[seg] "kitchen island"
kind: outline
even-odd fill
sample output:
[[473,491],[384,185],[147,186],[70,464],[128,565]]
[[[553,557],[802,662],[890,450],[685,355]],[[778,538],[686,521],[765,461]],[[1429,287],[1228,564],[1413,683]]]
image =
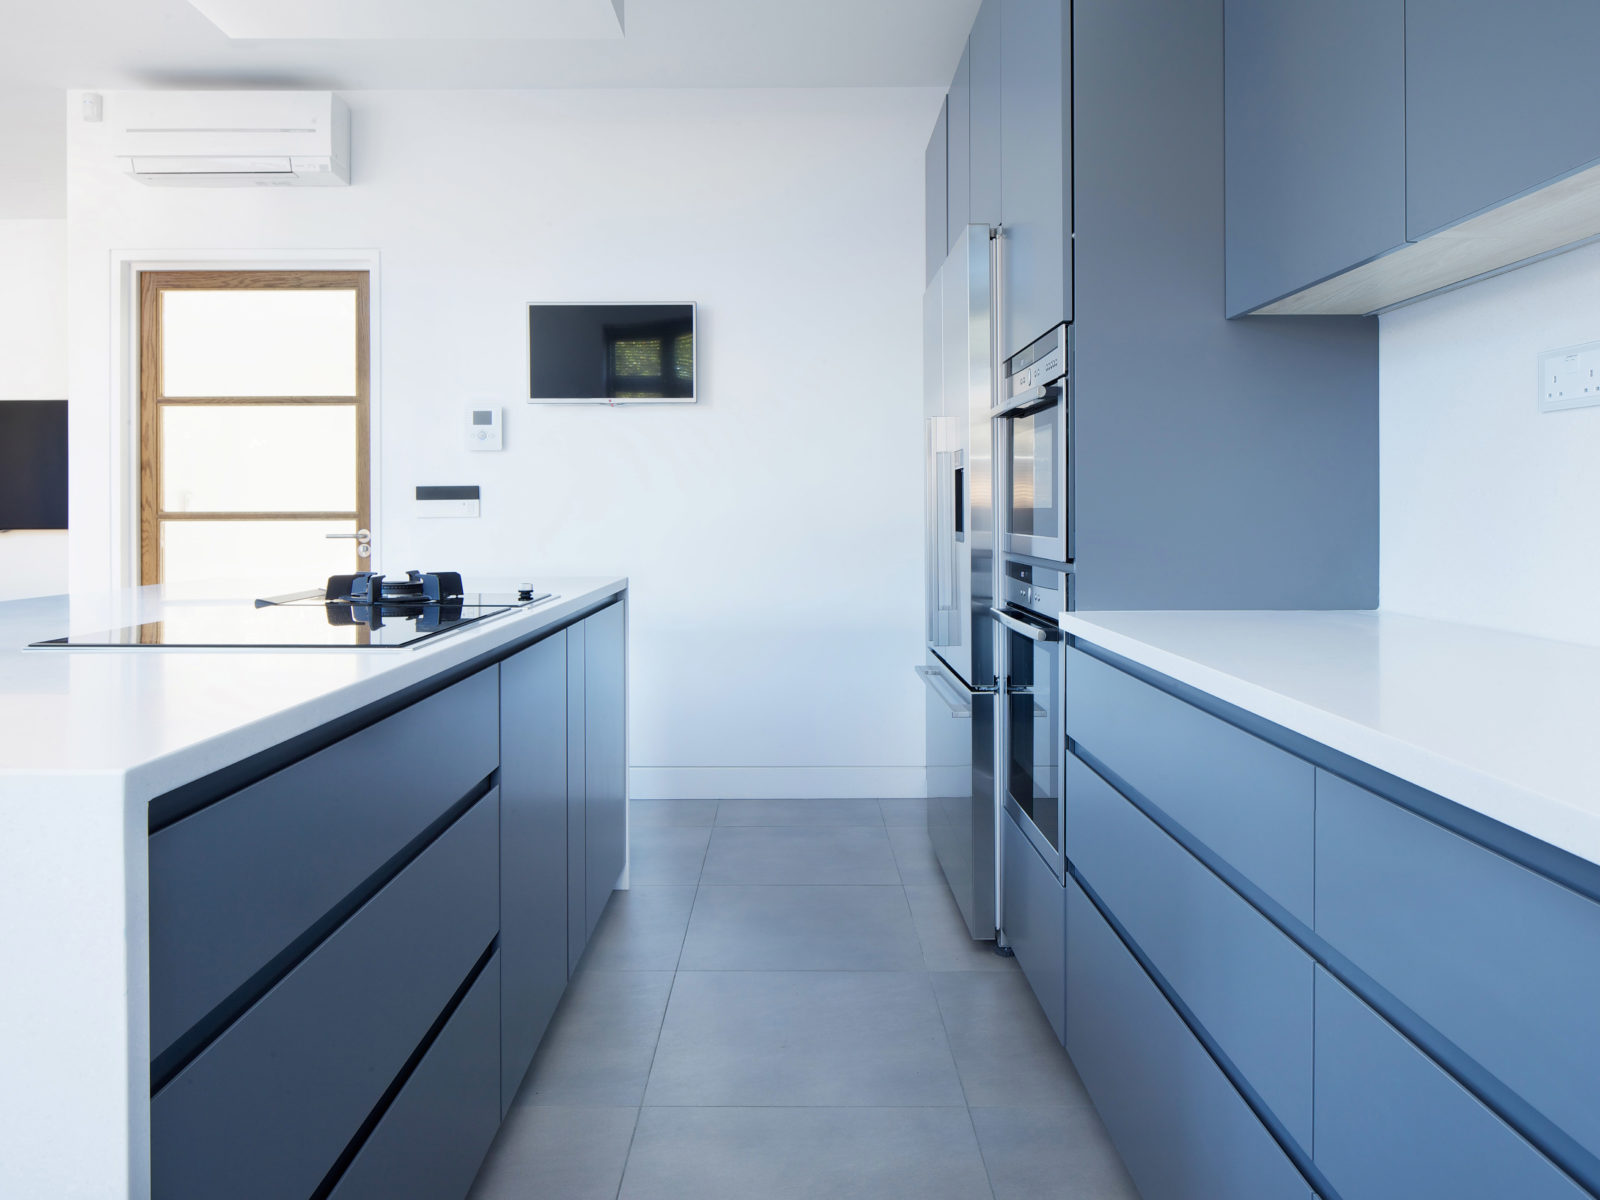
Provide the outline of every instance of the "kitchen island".
[[102,1198],[221,1195],[383,1196],[398,1176],[463,1194],[613,886],[626,886],[625,691],[627,580],[545,579],[553,597],[404,649],[36,651],[22,646],[66,633],[160,618],[191,602],[150,589],[98,597],[57,597],[0,605],[0,1096],[0,1195]]
[[1600,759],[1600,649],[1384,612],[1083,612],[1066,614],[1066,720],[1065,1043],[1146,1200],[1202,1195],[1387,1197],[1577,1198],[1600,1194],[1600,1114],[1592,1084],[1600,1065]]

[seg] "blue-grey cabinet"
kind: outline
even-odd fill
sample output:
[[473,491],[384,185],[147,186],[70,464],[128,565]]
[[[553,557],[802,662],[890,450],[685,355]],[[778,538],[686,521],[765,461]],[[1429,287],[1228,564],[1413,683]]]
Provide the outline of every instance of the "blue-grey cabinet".
[[970,223],[994,225],[1002,220],[1001,78],[1003,58],[1001,0],[983,0],[969,36],[966,58],[969,82],[968,219]]
[[[1407,197],[1407,82],[1406,0],[1339,0],[1333,3],[1284,3],[1280,0],[1226,0],[1226,284],[1228,316],[1242,314],[1389,251],[1405,242]],[[1479,89],[1483,81],[1468,75],[1459,82],[1462,89]],[[1413,160],[1434,152],[1413,144]],[[1481,147],[1465,157],[1481,162]],[[1459,6],[1439,0],[1439,10]]]
[[925,200],[926,282],[931,282],[945,259],[949,245],[948,208],[948,103],[942,105],[925,151]]
[[626,601],[618,601],[585,620],[585,661],[584,726],[585,780],[584,807],[585,837],[585,937],[593,934],[626,862],[625,664],[626,656]]
[[1600,1157],[1600,1111],[1595,1084],[1600,1069],[1600,904],[1327,771],[1317,772],[1316,912],[1317,934],[1471,1058],[1594,1154]]
[[1002,55],[1000,80],[1001,216],[1003,228],[1002,356],[1010,357],[1072,316],[1072,68],[1070,7],[1064,0],[1000,0]]
[[1448,1197],[1454,1200],[1580,1200],[1588,1195],[1351,992],[1319,966],[1316,981],[1315,1163],[1343,1200],[1415,1200],[1419,1197]]
[[1003,917],[1006,935],[1016,959],[1058,1039],[1066,1040],[1064,899],[1060,880],[1008,812],[1002,821]]
[[501,962],[503,1038],[499,1091],[502,1112],[508,1110],[565,988],[568,977],[568,794],[567,631],[561,630],[500,663],[501,845]]
[[1600,107],[1595,94],[1594,47],[1600,43],[1600,6],[1589,0],[1405,0],[1406,226],[1414,240],[1600,158]]
[[1223,1197],[1256,1200],[1312,1200],[1312,1189],[1214,1060],[1075,881],[1067,883],[1067,1048],[1144,1200],[1210,1200]]
[[952,247],[969,220],[971,171],[970,68],[970,51],[964,51],[947,94],[946,110],[947,116],[947,230],[946,245]]
[[1308,1152],[1312,1142],[1313,963],[1309,956],[1083,762],[1070,754],[1067,761],[1067,839],[1074,865],[1150,961],[1287,1130]]

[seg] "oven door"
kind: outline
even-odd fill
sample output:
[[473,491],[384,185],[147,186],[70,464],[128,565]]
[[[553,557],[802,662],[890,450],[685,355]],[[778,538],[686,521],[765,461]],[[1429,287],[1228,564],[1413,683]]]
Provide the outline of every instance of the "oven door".
[[1021,609],[1009,608],[992,610],[1004,629],[1007,667],[1003,699],[1005,758],[1003,771],[1005,806],[1060,879],[1063,867],[1064,788],[1064,631]]
[[1008,467],[1004,493],[1007,552],[1057,562],[1070,562],[1072,555],[1069,503],[1069,408],[1066,389],[1058,384],[1041,389],[1044,394],[1001,413]]

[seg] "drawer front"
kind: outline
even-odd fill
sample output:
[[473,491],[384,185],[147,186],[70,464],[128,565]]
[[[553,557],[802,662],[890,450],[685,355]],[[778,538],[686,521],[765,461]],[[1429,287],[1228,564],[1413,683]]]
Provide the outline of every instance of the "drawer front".
[[1312,1200],[1312,1189],[1074,880],[1067,884],[1069,1052],[1144,1200],[1292,1200]]
[[1065,1041],[1065,935],[1064,898],[1060,882],[1007,812],[1003,824],[1003,891],[1005,932],[1016,959],[1058,1038]]
[[1317,829],[1317,931],[1324,939],[1588,1150],[1600,1155],[1600,1112],[1595,1081],[1600,1075],[1600,905],[1334,775],[1319,771]]
[[1582,1200],[1587,1194],[1333,977],[1316,968],[1316,1164],[1344,1200],[1414,1200],[1418,1197],[1449,1197],[1454,1200]]
[[1299,1144],[1309,1151],[1312,1141],[1313,964],[1311,958],[1078,758],[1069,755],[1067,773],[1067,828],[1078,871],[1200,1023]]
[[1311,925],[1315,770],[1310,764],[1077,649],[1069,648],[1067,668],[1067,736],[1305,924]]
[[152,1173],[156,1194],[167,1200],[269,1200],[310,1195],[322,1181],[496,934],[498,907],[498,797],[491,791],[168,1083],[152,1100]]
[[499,1084],[500,954],[496,951],[333,1189],[328,1200],[390,1200],[410,1196],[439,1200],[460,1200],[467,1195],[496,1133],[500,1119]]
[[498,759],[496,671],[476,674],[150,836],[150,1017],[152,1056],[156,1056],[288,948],[495,769]]

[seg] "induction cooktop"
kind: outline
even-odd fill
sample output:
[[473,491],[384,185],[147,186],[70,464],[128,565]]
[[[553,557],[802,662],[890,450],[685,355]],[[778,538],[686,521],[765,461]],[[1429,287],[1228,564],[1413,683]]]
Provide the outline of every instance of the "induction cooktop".
[[99,632],[76,633],[31,644],[36,649],[405,649],[504,614],[554,598],[528,585],[511,594],[469,593],[462,589],[459,575],[448,573],[425,574],[412,571],[405,580],[387,580],[377,574],[332,577],[326,588],[248,602],[175,604],[166,606],[160,619]]

